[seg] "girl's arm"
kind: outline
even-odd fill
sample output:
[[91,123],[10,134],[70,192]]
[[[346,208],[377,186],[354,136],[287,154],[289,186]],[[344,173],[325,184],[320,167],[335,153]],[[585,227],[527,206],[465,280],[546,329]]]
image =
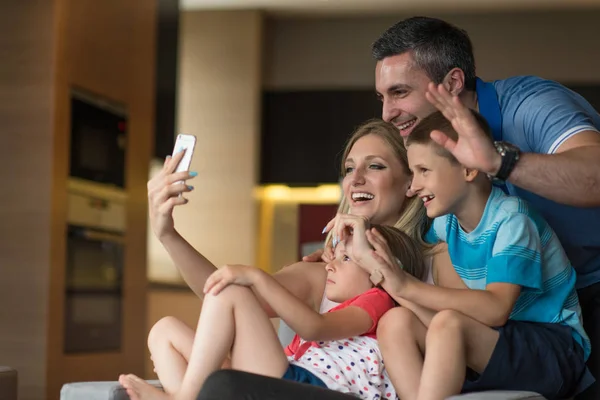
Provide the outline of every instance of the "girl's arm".
[[[326,272],[323,263],[313,263],[299,262],[283,268],[275,274],[273,278],[289,291],[291,295],[303,302],[313,309],[318,309],[324,291],[326,279]],[[199,298],[203,300],[204,294],[203,289],[206,281],[217,269],[211,262],[189,244],[180,234],[176,232],[163,240],[163,244],[180,272],[185,281]],[[261,294],[254,291],[268,316],[272,318],[281,316],[269,306],[269,302],[263,300]]]
[[317,312],[295,296],[271,276],[258,268],[239,265],[229,265],[221,268],[209,278],[204,291],[216,295],[228,285],[233,284],[248,286],[271,306],[272,310],[292,328],[299,336],[308,341],[324,341],[342,339],[363,334],[372,328],[374,323],[368,312],[358,307],[350,306],[341,310],[322,314]]
[[368,331],[373,326],[373,321],[367,312],[362,308],[350,306],[338,311],[321,314],[310,308],[287,290],[272,277],[259,270],[259,275],[254,283],[253,288],[271,307],[275,313],[289,325],[299,336],[308,341],[324,341],[342,339],[360,335]]

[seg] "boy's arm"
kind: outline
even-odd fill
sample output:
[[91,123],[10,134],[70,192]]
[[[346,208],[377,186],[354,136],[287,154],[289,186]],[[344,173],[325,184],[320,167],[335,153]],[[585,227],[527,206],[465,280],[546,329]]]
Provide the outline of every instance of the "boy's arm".
[[406,277],[403,289],[391,295],[401,305],[401,299],[405,299],[418,305],[437,311],[449,309],[460,312],[488,326],[501,326],[506,323],[521,291],[521,286],[508,283],[494,283],[487,285],[486,290],[470,290],[445,288],[428,284],[420,281],[405,273]]
[[[463,289],[468,289],[462,280],[458,275],[454,269],[448,254],[447,244],[443,242],[437,244],[433,252],[432,259],[432,269],[435,285],[448,288]],[[438,312],[425,307],[396,296],[395,300],[402,306],[411,310],[420,320],[425,326],[429,326],[432,318]]]
[[[470,290],[446,288],[428,285],[402,272],[398,279],[391,279],[383,284],[386,289],[395,299],[402,298],[437,311],[451,309],[460,312],[489,326],[502,326],[510,316],[523,287],[533,291],[539,291],[542,287],[541,242],[540,237],[549,237],[554,234],[547,225],[540,225],[540,229],[547,229],[548,231],[538,231],[538,227],[527,214],[513,213],[506,216],[497,229],[491,256],[486,263],[486,290]],[[506,201],[517,201],[512,198]]]

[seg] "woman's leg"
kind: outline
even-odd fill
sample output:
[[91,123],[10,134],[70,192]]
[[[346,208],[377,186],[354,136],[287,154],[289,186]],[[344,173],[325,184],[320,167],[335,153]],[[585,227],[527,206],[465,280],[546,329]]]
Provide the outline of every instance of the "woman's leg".
[[[232,285],[228,287],[217,296],[207,295],[205,298],[188,365],[179,391],[172,397],[179,400],[195,400],[205,380],[209,374],[219,369],[230,351],[232,368],[278,378],[282,377],[289,365],[271,322],[251,290],[245,287]],[[135,376],[128,376],[126,387],[140,399],[168,398],[166,394],[159,391]]]
[[384,314],[378,323],[377,336],[378,342],[388,374],[399,398],[403,400],[413,400],[417,398],[423,365],[423,355],[425,351],[425,341],[427,329],[415,314],[407,308],[401,307],[395,307]]
[[158,321],[152,328],[148,337],[148,345],[154,365],[155,371],[166,393],[173,393],[177,392],[180,386],[187,367],[193,344],[195,332],[191,328],[181,321],[174,317],[168,316]]

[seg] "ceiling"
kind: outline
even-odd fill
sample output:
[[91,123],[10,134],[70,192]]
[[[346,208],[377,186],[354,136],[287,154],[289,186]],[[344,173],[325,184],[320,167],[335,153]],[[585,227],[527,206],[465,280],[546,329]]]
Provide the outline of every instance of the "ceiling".
[[185,10],[221,10],[244,9],[259,9],[274,15],[332,16],[339,15],[380,15],[411,12],[460,12],[499,11],[556,10],[600,8],[600,0],[181,0],[181,7]]

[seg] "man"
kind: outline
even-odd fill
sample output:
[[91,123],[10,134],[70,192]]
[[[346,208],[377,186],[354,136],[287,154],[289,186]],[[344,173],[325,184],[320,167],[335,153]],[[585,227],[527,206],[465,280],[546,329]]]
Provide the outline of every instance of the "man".
[[[523,198],[540,211],[556,232],[578,274],[577,286],[583,311],[584,326],[593,343],[589,366],[594,375],[600,379],[600,214],[600,116],[585,99],[557,83],[534,77],[518,77],[487,83],[477,78],[471,42],[466,32],[442,20],[424,17],[414,17],[399,22],[390,28],[373,44],[372,51],[376,61],[376,91],[383,104],[382,118],[395,124],[403,137],[407,137],[417,122],[437,109],[434,100],[426,95],[429,82],[439,84],[469,107],[480,112],[492,127],[496,144],[492,145],[480,132],[460,135],[456,142],[439,133],[432,138],[452,153],[462,165],[484,172],[499,182],[505,182],[509,193]],[[596,384],[580,398],[600,399],[600,384]]]
[[[588,363],[593,375],[600,377],[599,354],[600,350],[600,203],[600,115],[581,97],[556,83],[533,77],[517,77],[491,83],[484,82],[476,77],[471,41],[465,32],[441,20],[423,17],[414,17],[399,22],[387,30],[373,45],[373,55],[376,60],[376,90],[383,104],[382,118],[397,125],[402,136],[408,136],[414,125],[437,109],[425,96],[429,82],[441,84],[465,104],[481,113],[491,126],[497,145],[492,145],[477,135],[461,135],[455,143],[440,134],[433,138],[444,146],[465,166],[479,170],[505,183],[508,191],[524,198],[540,211],[556,232],[578,274],[578,289],[584,317],[584,326],[592,342],[592,354]],[[220,371],[208,380],[199,398],[231,399],[255,396],[263,399],[306,398],[340,399],[340,393],[325,393],[291,383],[230,371]],[[595,384],[579,398],[584,399],[600,399],[600,384]],[[219,391],[223,386],[227,387],[228,393]]]

